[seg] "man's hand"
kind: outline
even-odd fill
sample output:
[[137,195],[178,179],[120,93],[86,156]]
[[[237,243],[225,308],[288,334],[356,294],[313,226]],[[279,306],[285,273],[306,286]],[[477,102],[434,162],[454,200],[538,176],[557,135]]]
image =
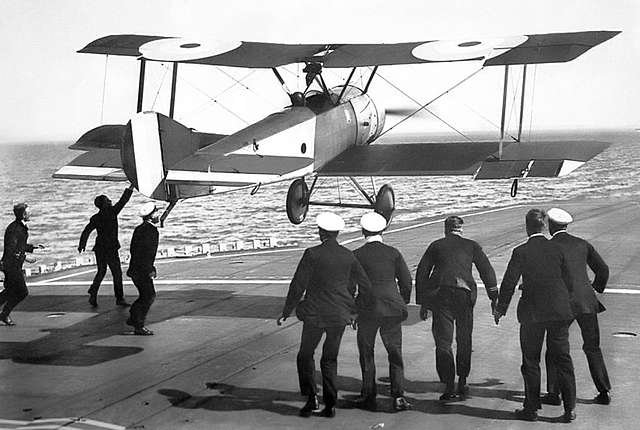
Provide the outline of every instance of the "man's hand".
[[285,320],[289,317],[282,314],[277,320],[277,325],[280,326],[282,325],[282,322],[287,321]]
[[79,253],[81,253],[85,251],[85,247],[83,246],[78,246],[77,250],[78,250]]
[[150,272],[149,276],[152,278],[156,278],[157,277],[157,273],[155,269],[154,269]]
[[431,316],[432,312],[427,308],[425,306],[421,306],[420,313],[420,318],[423,320],[428,320]]
[[496,310],[496,311],[493,312],[494,321],[497,326],[499,323],[500,318],[504,316],[504,314]]
[[352,317],[349,324],[353,330],[357,330],[358,326],[358,322],[357,319],[353,318]]
[[133,191],[135,188],[133,184],[130,184],[128,188],[128,189]]
[[491,311],[492,315],[495,314],[496,310],[497,302],[497,298],[491,300]]

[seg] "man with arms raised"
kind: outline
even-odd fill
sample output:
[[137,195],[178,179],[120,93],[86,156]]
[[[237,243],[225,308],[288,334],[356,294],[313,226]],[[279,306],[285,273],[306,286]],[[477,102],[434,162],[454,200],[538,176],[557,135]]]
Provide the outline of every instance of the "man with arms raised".
[[329,418],[334,417],[337,398],[336,378],[337,374],[337,359],[341,341],[346,325],[352,324],[356,318],[356,307],[354,298],[356,294],[356,283],[360,294],[366,295],[372,286],[363,268],[350,250],[337,243],[338,232],[344,228],[344,220],[331,212],[323,212],[316,217],[321,245],[306,249],[299,263],[291,283],[281,317],[277,321],[279,326],[296,308],[296,315],[303,323],[300,349],[297,356],[297,366],[300,389],[303,396],[307,396],[307,402],[300,411],[300,416],[309,417],[313,411],[319,409],[316,384],[314,377],[315,369],[314,352],[324,333],[325,337],[320,363],[323,385],[323,396],[325,408],[319,414]]

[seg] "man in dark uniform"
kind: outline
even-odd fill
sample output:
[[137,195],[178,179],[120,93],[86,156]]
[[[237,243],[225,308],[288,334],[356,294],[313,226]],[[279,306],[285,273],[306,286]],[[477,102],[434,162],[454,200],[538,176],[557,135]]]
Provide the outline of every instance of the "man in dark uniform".
[[[279,326],[296,308],[296,315],[303,323],[301,343],[297,358],[297,365],[300,389],[303,396],[307,396],[308,400],[299,413],[304,417],[309,417],[313,411],[319,408],[316,383],[314,379],[315,367],[313,355],[323,335],[326,334],[320,364],[322,376],[324,408],[319,414],[326,417],[334,417],[337,398],[336,378],[337,374],[337,360],[340,344],[346,325],[354,323],[356,316],[356,306],[354,298],[357,284],[359,293],[365,295],[372,287],[363,268],[350,250],[338,244],[336,239],[338,234],[344,227],[344,221],[338,216],[328,211],[318,215],[317,222],[321,244],[317,246],[306,249],[299,263],[291,283],[281,317],[277,321]],[[300,300],[304,293],[304,300]]]
[[408,410],[411,406],[404,397],[403,385],[404,381],[404,371],[402,353],[402,329],[401,324],[408,316],[406,305],[410,299],[412,284],[411,274],[404,259],[398,250],[382,242],[382,232],[387,226],[387,220],[379,213],[372,212],[364,215],[361,219],[362,232],[367,243],[353,252],[364,269],[372,284],[371,298],[362,298],[374,306],[358,309],[357,332],[357,341],[362,377],[361,398],[356,401],[357,406],[373,411],[377,410],[376,397],[376,370],[374,358],[374,348],[376,336],[379,329],[382,341],[387,351],[389,364],[389,372],[394,411]]
[[113,206],[110,199],[104,195],[97,196],[93,202],[100,211],[93,215],[81,234],[78,250],[81,254],[84,250],[90,233],[95,229],[97,233],[95,244],[93,249],[96,257],[97,272],[88,291],[90,296],[89,301],[90,305],[96,308],[98,290],[106,272],[108,266],[112,274],[116,304],[120,306],[129,306],[124,297],[121,265],[118,251],[120,247],[118,236],[118,225],[117,216],[129,200],[133,191],[133,185],[125,190],[117,203]]
[[26,222],[30,221],[30,211],[26,203],[21,203],[14,205],[13,210],[16,219],[6,228],[4,238],[4,248],[2,258],[2,269],[5,275],[4,284],[4,288],[0,295],[0,305],[4,304],[3,310],[0,313],[0,321],[6,325],[11,326],[16,325],[10,317],[10,313],[15,306],[27,297],[28,291],[22,270],[22,266],[25,261],[32,263],[36,261],[35,258],[26,255],[26,253],[32,253],[35,248],[44,248],[44,245],[33,245],[27,243],[28,237],[28,228]]
[[[436,347],[436,367],[440,380],[447,385],[439,400],[445,401],[456,400],[459,396],[465,396],[468,389],[466,380],[470,372],[472,346],[473,310],[477,297],[477,287],[472,272],[472,265],[475,265],[484,284],[488,296],[493,306],[498,294],[495,273],[487,257],[477,242],[462,237],[463,219],[457,216],[449,216],[444,223],[445,237],[437,240],[429,245],[418,266],[416,276],[416,302],[421,305],[421,318],[427,319],[431,310],[433,314],[432,331]],[[455,322],[457,352],[454,365],[452,346]],[[457,392],[453,392],[456,369],[459,378]]]
[[[596,297],[594,290],[601,293],[605,290],[609,275],[609,268],[602,258],[590,243],[582,239],[567,233],[567,225],[574,220],[569,213],[559,208],[553,208],[548,211],[549,231],[552,236],[551,242],[558,244],[563,252],[567,262],[572,291],[571,302],[575,318],[581,330],[583,341],[583,350],[586,355],[591,376],[599,393],[594,399],[594,403],[605,404],[611,403],[609,393],[611,386],[599,342],[599,329],[597,313],[606,310]],[[547,388],[548,394],[541,399],[543,403],[560,405],[559,389],[556,370],[548,350],[545,356],[547,372]],[[589,280],[587,272],[587,265],[595,275],[593,283]]]
[[134,335],[153,335],[152,331],[144,327],[146,316],[156,296],[153,282],[156,272],[154,265],[159,239],[158,229],[153,225],[158,222],[157,209],[154,203],[147,203],[141,207],[139,213],[143,221],[133,232],[130,247],[130,253],[131,257],[127,274],[131,278],[139,293],[139,297],[130,308],[130,316],[126,323],[134,327]]
[[575,419],[576,390],[574,371],[570,351],[568,328],[573,316],[570,301],[571,294],[565,257],[560,247],[545,238],[542,232],[545,224],[545,212],[538,209],[531,209],[526,216],[526,230],[529,237],[527,242],[515,248],[509,262],[501,284],[498,301],[494,314],[496,325],[506,312],[518,281],[522,275],[522,294],[517,307],[517,316],[520,323],[520,344],[522,352],[522,363],[521,370],[524,380],[525,392],[524,407],[515,411],[518,419],[529,421],[537,421],[537,410],[541,408],[540,395],[540,355],[544,338],[546,333],[548,351],[557,371],[559,390],[562,394],[565,412],[562,417],[564,422],[569,422]]

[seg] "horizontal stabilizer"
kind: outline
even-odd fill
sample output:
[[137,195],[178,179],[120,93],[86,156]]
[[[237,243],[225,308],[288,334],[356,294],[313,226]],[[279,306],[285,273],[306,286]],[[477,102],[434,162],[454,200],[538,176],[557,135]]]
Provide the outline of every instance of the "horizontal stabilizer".
[[115,149],[120,150],[126,129],[126,125],[102,125],[91,130],[82,135],[76,142],[69,147],[69,149],[79,150],[102,149]]
[[112,149],[94,149],[80,155],[57,171],[53,175],[54,178],[59,179],[93,180],[96,181],[128,181],[122,169],[120,154],[120,150]]

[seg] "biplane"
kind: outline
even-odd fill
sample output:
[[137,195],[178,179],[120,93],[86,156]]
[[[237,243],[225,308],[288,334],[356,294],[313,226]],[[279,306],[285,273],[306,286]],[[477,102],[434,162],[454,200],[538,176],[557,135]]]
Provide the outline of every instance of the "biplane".
[[[387,184],[369,194],[354,177],[458,175],[473,175],[475,179],[513,179],[512,194],[517,190],[518,179],[529,177],[556,177],[566,175],[605,149],[609,143],[589,141],[522,142],[521,136],[527,64],[568,62],[619,33],[615,31],[585,31],[581,32],[540,34],[483,40],[433,41],[386,44],[289,44],[246,42],[220,42],[147,35],[111,35],[93,41],[78,52],[95,54],[129,56],[139,59],[139,78],[137,112],[126,125],[102,125],[87,132],[69,148],[84,152],[55,173],[54,178],[112,181],[129,181],[142,195],[169,203],[161,219],[182,199],[243,189],[255,194],[261,186],[283,181],[291,181],[286,200],[286,211],[290,221],[297,225],[304,220],[310,205],[373,208],[389,220],[396,204],[393,189]],[[500,140],[447,143],[423,141],[418,143],[374,144],[385,128],[385,111],[367,92],[380,66],[446,62],[477,61],[484,67],[504,66],[504,82]],[[230,135],[206,133],[189,128],[173,119],[177,73],[179,63],[204,65],[270,69],[290,98],[290,105]],[[148,61],[172,63],[173,67],[169,115],[142,110],[146,65]],[[364,198],[365,203],[314,201],[312,197],[318,177],[348,177]],[[519,131],[517,137],[505,140],[504,125],[509,66],[523,65]],[[304,66],[305,91],[290,92],[278,68],[295,63]],[[351,69],[348,79],[337,86],[328,85],[321,72],[326,68]],[[361,89],[351,83],[356,68],[366,68],[368,79]]]

